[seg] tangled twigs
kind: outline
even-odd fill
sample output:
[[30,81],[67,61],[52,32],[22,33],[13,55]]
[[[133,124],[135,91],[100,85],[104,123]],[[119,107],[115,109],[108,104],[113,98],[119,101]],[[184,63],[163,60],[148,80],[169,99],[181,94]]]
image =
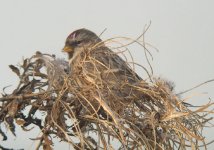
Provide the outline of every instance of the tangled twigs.
[[[19,81],[18,85],[11,94],[4,93],[0,99],[0,124],[6,123],[11,132],[15,135],[15,129],[17,125],[21,126],[23,130],[28,131],[27,127],[31,125],[37,126],[41,131],[41,136],[34,139],[40,141],[36,149],[42,148],[48,150],[52,149],[53,142],[52,138],[57,137],[71,145],[75,149],[143,149],[152,150],[167,149],[171,150],[176,148],[185,149],[189,147],[193,149],[199,149],[202,145],[205,149],[207,144],[201,131],[203,130],[207,122],[211,120],[208,116],[214,112],[208,110],[214,103],[206,104],[193,111],[174,93],[172,84],[162,79],[149,77],[151,81],[143,80],[135,82],[128,82],[126,80],[135,81],[136,75],[126,77],[116,78],[114,74],[118,74],[119,69],[110,68],[97,60],[96,56],[92,55],[93,49],[86,52],[83,51],[78,58],[78,63],[74,65],[72,71],[70,71],[68,63],[61,59],[56,59],[54,56],[38,52],[30,58],[24,60],[20,67],[9,65],[13,72],[19,77]],[[0,128],[0,133],[7,141],[7,136],[2,128]],[[100,51],[103,56],[111,57],[112,54]],[[121,46],[120,49],[126,46]]]

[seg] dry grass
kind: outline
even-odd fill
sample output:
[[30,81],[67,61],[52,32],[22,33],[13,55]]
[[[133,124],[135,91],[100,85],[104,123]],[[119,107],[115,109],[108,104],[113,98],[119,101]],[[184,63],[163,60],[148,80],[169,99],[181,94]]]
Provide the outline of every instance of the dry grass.
[[[105,65],[98,61],[91,55],[93,48],[83,52],[79,58],[74,70],[70,71],[66,61],[57,59],[54,56],[38,52],[33,56],[24,60],[20,68],[11,65],[10,67],[19,77],[20,82],[15,90],[10,94],[3,94],[0,100],[0,120],[8,125],[11,132],[15,134],[15,122],[25,130],[29,125],[33,124],[41,129],[42,136],[35,138],[40,141],[38,147],[45,149],[52,149],[52,137],[57,136],[62,140],[67,142],[75,149],[144,149],[148,150],[173,149],[197,149],[206,148],[206,144],[202,132],[205,126],[211,119],[206,115],[214,113],[208,110],[213,103],[206,104],[193,111],[174,93],[170,83],[160,78],[153,78],[145,67],[141,67],[148,73],[148,79],[141,80],[132,84],[121,79],[109,80],[117,70],[110,69]],[[116,48],[121,53],[127,50],[127,45],[122,44]],[[138,43],[145,48],[145,43],[137,39],[130,43]],[[121,40],[115,39],[111,39],[104,42],[109,43],[113,41],[118,44]],[[35,113],[43,113],[43,117],[36,117]],[[1,132],[6,141],[6,134],[2,131]],[[145,49],[147,57],[150,53]],[[103,52],[103,56],[110,55]],[[24,110],[28,107],[30,107],[29,111]],[[122,40],[131,40],[127,38]]]

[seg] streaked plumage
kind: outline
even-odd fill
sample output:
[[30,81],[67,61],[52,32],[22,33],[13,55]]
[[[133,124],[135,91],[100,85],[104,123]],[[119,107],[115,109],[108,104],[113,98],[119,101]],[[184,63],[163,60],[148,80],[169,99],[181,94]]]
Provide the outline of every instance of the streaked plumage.
[[[109,82],[112,80],[120,82],[127,80],[127,82],[132,83],[133,83],[140,80],[141,78],[131,69],[130,68],[125,61],[102,43],[102,40],[94,33],[93,32],[86,29],[80,29],[73,32],[68,36],[66,40],[64,49],[63,50],[68,53],[70,65],[72,71],[75,71],[76,65],[79,65],[78,58],[84,53],[88,53],[92,58],[97,60],[98,61],[96,65],[101,73],[102,74],[103,72],[104,77],[106,77]],[[89,64],[85,66],[85,69],[93,69],[93,67]],[[92,68],[88,67],[91,66]]]

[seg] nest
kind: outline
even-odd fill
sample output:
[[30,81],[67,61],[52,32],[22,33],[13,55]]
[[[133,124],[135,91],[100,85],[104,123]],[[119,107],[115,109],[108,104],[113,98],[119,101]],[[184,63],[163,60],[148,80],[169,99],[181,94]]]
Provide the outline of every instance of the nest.
[[[76,64],[71,71],[68,62],[62,59],[58,59],[54,56],[38,52],[30,58],[24,59],[19,68],[12,65],[9,67],[19,76],[19,84],[11,94],[4,93],[0,99],[0,123],[6,123],[13,134],[15,135],[16,124],[20,126],[26,131],[28,126],[33,125],[39,127],[42,134],[34,139],[40,141],[37,148],[52,149],[53,143],[52,138],[57,137],[71,145],[75,149],[144,149],[148,150],[171,149],[186,149],[190,147],[193,149],[200,149],[200,147],[207,147],[202,131],[206,123],[212,119],[206,116],[212,112],[206,110],[213,104],[209,103],[200,107],[194,111],[174,93],[172,85],[168,82],[159,78],[153,78],[150,76],[146,79],[136,80],[136,75],[134,72],[132,77],[124,77],[118,78],[113,75],[118,71],[110,68],[100,63],[92,56],[93,48],[81,54]],[[2,129],[0,133],[7,141],[7,136]],[[102,56],[107,58],[110,54],[103,52]],[[128,78],[137,82],[127,82]]]

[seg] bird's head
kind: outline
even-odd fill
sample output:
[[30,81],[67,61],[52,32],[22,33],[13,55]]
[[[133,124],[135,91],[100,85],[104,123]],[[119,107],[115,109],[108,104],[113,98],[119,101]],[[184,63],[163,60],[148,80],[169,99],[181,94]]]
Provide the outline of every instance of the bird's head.
[[63,47],[63,51],[68,53],[70,58],[71,57],[72,57],[75,52],[81,49],[86,48],[90,46],[92,46],[100,42],[101,42],[101,40],[96,34],[89,30],[85,29],[81,29],[77,30],[73,32],[67,37],[64,48]]

